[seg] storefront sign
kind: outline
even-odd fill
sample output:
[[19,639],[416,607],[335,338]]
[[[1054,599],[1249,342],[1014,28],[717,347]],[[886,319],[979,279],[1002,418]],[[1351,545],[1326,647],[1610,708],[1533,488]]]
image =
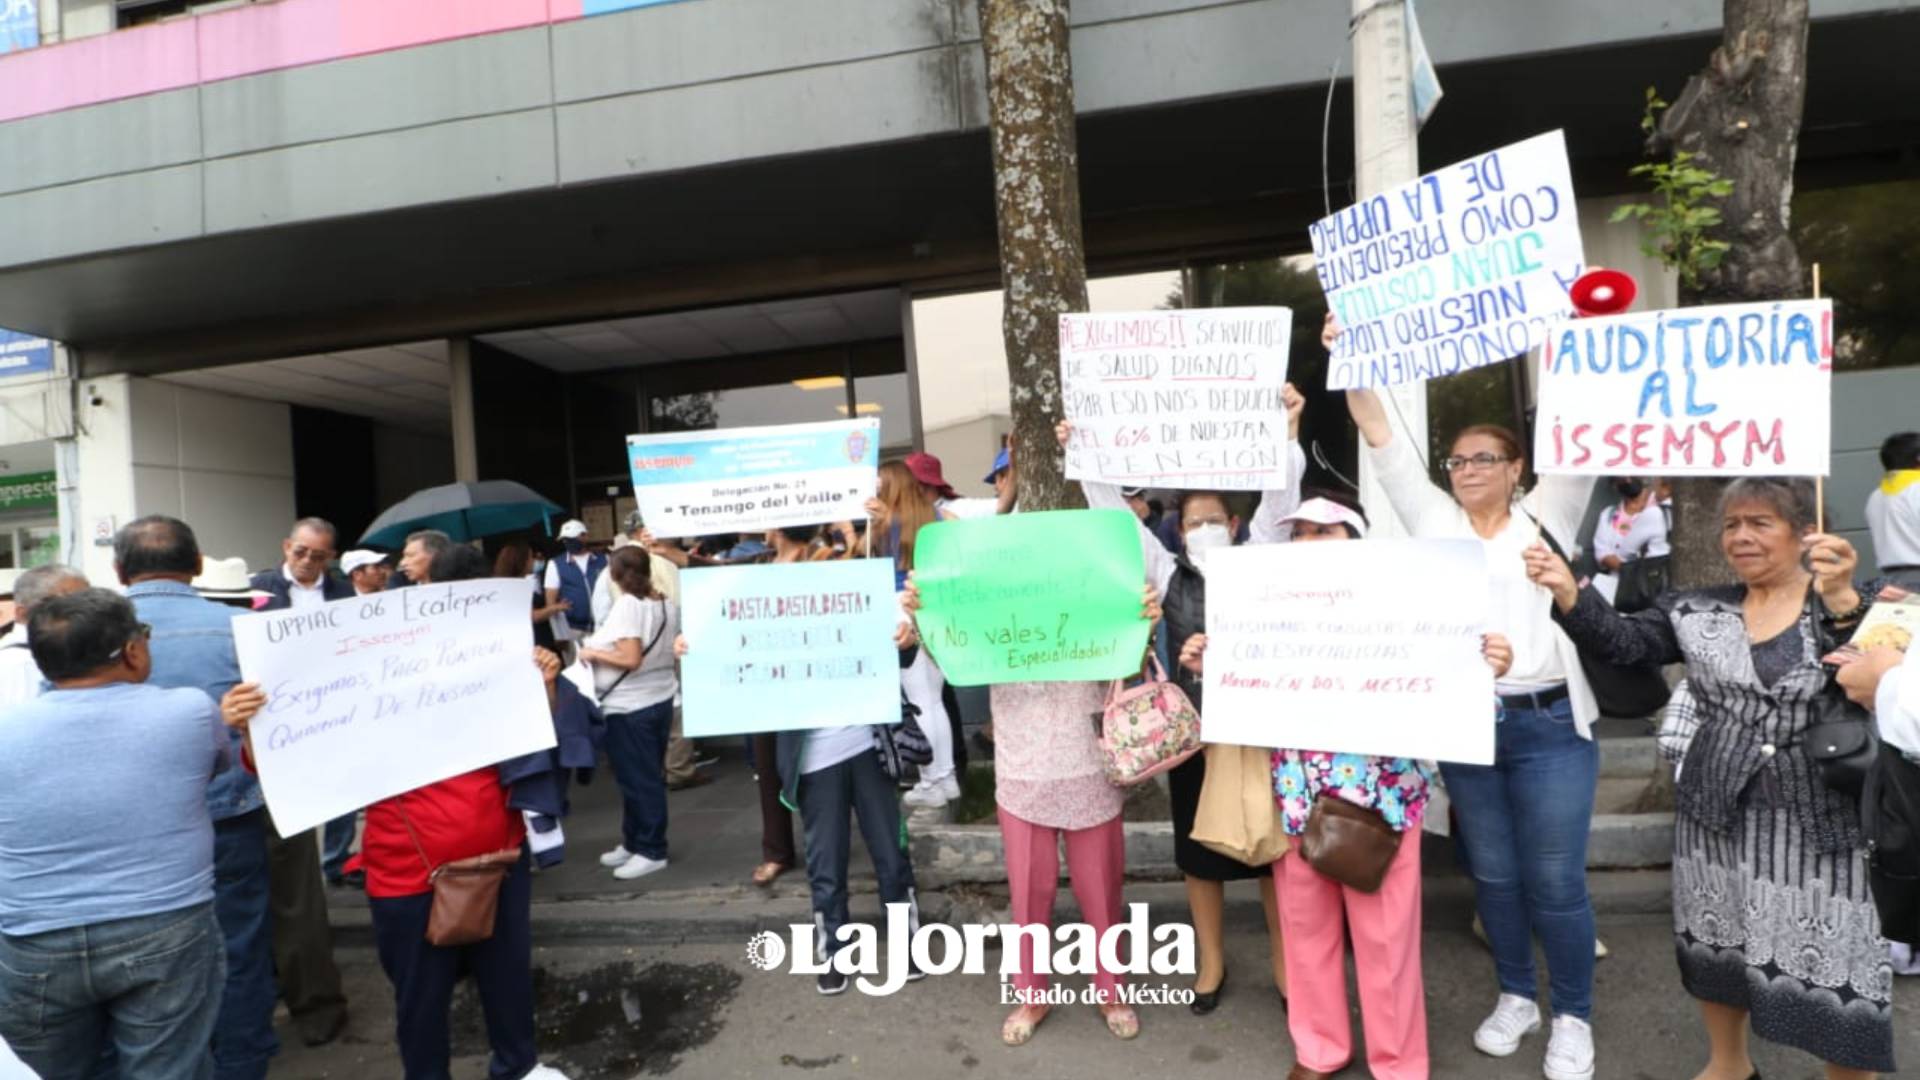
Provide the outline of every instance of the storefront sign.
[[865,519],[865,503],[876,491],[880,427],[877,418],[628,437],[627,452],[636,498],[647,528],[660,539],[700,536]]
[[1292,315],[1284,306],[1061,315],[1059,336],[1064,408],[1074,432],[1067,449],[1066,476],[1126,486],[1164,486],[1221,490],[1265,490],[1285,487],[1287,426],[1282,390],[1286,382]]
[[57,506],[57,484],[55,471],[0,477],[0,512],[35,510],[54,510]]
[[916,538],[914,579],[920,593],[919,630],[950,684],[962,686],[1015,682],[1102,680],[1131,676],[1140,670],[1151,627],[1142,616],[1145,576],[1140,529],[1131,512],[1119,510],[1079,510],[1030,513],[937,523],[921,529]]
[[489,579],[413,587],[331,602],[319,607],[242,615],[233,620],[235,642],[243,676],[269,694],[267,706],[251,723],[252,749],[266,799],[280,832],[289,836],[401,792],[556,745],[550,707],[535,663],[525,581],[520,579]]
[[1493,763],[1495,706],[1492,670],[1480,656],[1490,590],[1484,548],[1475,541],[1375,540],[1235,547],[1208,553],[1208,582],[1232,582],[1232,588],[1208,589],[1203,737],[1212,742],[1486,764]]
[[681,663],[685,735],[699,737],[843,726],[898,723],[901,718],[899,657],[893,634],[904,619],[895,593],[892,563],[884,559],[852,560],[692,569],[681,574],[683,635],[688,647]]
[[1341,332],[1330,357],[1328,387],[1338,389],[1408,383],[1454,374],[1518,356],[1541,344],[1551,324],[1572,311],[1566,291],[1583,270],[1584,258],[1563,132],[1553,131],[1447,167],[1347,208],[1309,227],[1316,272]]
[[49,339],[0,328],[0,377],[38,372],[52,371],[53,366],[53,344]]

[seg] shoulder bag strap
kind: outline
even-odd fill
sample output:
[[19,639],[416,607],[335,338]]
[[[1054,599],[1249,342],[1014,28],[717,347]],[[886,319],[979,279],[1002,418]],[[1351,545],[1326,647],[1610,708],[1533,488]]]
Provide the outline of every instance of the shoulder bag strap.
[[404,793],[395,797],[393,801],[395,806],[403,820],[403,824],[421,859],[428,871],[430,881],[437,868],[428,857],[404,807]]

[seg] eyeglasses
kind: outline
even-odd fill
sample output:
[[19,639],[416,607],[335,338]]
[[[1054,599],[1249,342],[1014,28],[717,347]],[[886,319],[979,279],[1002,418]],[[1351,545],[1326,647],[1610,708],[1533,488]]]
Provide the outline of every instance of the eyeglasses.
[[129,641],[109,654],[108,661],[117,661],[124,655],[127,644],[131,644],[135,640],[145,641],[151,638],[153,626],[143,623],[137,624],[135,633]]
[[294,545],[290,552],[290,559],[294,561],[304,561],[311,560],[323,562],[330,562],[335,555],[330,550],[323,548],[310,548],[303,545]]
[[1471,467],[1482,470],[1491,468],[1495,465],[1512,461],[1511,457],[1485,452],[1481,452],[1468,456],[1451,456],[1442,460],[1441,465],[1448,472],[1459,472]]

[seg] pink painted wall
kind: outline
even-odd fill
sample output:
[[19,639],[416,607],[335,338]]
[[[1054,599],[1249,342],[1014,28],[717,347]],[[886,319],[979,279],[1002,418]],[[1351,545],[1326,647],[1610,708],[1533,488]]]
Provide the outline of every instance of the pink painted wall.
[[207,15],[115,32],[0,56],[0,122],[252,74],[465,37],[581,18],[583,0],[294,0],[276,0]]

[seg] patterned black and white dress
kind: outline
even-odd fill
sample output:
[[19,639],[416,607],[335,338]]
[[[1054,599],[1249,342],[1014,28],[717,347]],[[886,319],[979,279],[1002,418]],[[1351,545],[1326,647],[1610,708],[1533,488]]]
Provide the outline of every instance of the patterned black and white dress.
[[1621,663],[1685,663],[1698,723],[1678,776],[1673,881],[1676,950],[1684,987],[1695,998],[1749,1011],[1754,1033],[1843,1067],[1882,1072],[1894,1071],[1889,952],[1868,889],[1856,806],[1847,797],[1826,787],[1802,739],[1823,694],[1832,693],[1819,662],[1822,612],[1812,597],[1798,622],[1767,643],[1750,642],[1741,609],[1746,589],[1736,586],[1666,594],[1651,609],[1622,617],[1589,587],[1561,623],[1579,647]]

